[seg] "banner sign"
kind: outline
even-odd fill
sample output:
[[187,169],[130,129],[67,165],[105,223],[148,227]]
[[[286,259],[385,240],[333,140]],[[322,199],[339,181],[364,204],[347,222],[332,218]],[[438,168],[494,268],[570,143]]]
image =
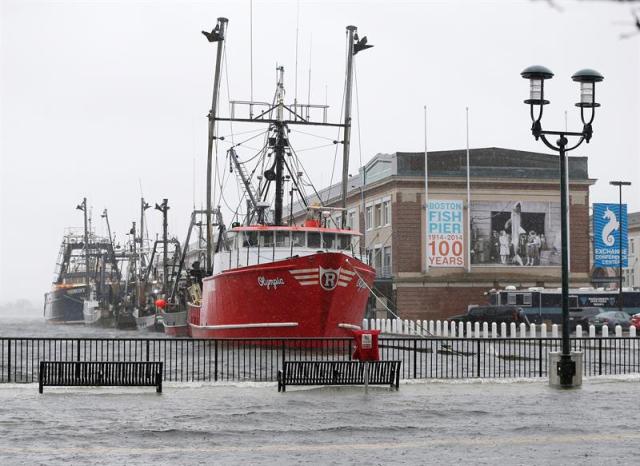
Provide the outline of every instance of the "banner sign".
[[464,220],[462,200],[430,200],[428,204],[427,225],[427,255],[429,267],[464,267],[464,241],[463,228]]
[[622,267],[628,267],[627,252],[627,204],[593,204],[593,227],[594,267],[620,267],[620,249],[622,244]]
[[475,266],[525,267],[550,266],[559,266],[561,262],[561,226],[560,204],[556,202],[516,200],[499,201],[491,200],[479,200],[471,202],[471,230],[470,234],[471,256],[471,264]]

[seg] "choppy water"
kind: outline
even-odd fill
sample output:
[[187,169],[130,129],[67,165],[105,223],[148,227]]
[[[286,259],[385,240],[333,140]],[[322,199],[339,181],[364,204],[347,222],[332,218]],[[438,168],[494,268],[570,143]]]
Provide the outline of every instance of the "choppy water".
[[20,317],[6,317],[0,316],[0,336],[7,337],[80,337],[101,337],[108,338],[115,337],[128,338],[147,337],[160,338],[165,336],[164,333],[147,331],[148,330],[117,330],[113,328],[105,328],[80,324],[73,325],[55,324],[47,324],[43,317],[38,316]]
[[199,385],[166,384],[160,396],[151,388],[85,388],[81,389],[49,388],[40,396],[35,385],[0,385],[0,464],[294,464],[498,464],[636,464],[640,437],[640,419],[635,414],[639,377],[623,379],[587,381],[581,390],[564,391],[552,389],[542,382],[522,381],[518,382],[424,383],[402,384],[398,392],[377,388],[366,393],[358,387],[297,389],[278,394],[275,384]]

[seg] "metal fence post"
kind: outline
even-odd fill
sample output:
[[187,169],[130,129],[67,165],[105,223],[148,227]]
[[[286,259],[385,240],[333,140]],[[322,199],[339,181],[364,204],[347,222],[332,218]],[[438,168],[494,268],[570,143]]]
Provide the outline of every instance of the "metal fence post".
[[543,360],[542,339],[541,337],[538,341],[539,345],[538,348],[539,368],[539,377],[543,377]]
[[216,338],[215,342],[214,351],[214,381],[218,381],[218,341]]
[[417,377],[417,339],[414,339],[413,344],[413,378],[416,379]]
[[599,367],[598,371],[599,375],[602,375],[602,337],[598,339],[599,344],[598,347],[598,356],[599,362],[598,360],[599,366]]
[[476,377],[480,377],[481,356],[481,340],[479,339],[478,338],[476,347],[477,351],[476,368]]
[[8,339],[8,363],[7,367],[8,371],[8,382],[11,382],[11,369],[12,345],[12,339]]
[[150,359],[150,342],[148,338],[146,341],[146,361],[148,362]]
[[282,364],[282,368],[284,371],[285,355],[285,342],[283,339],[281,342],[282,355],[281,360]]
[[[76,361],[80,363],[81,358],[80,343],[80,339],[76,339],[76,347],[77,345],[76,352]],[[80,366],[79,364],[75,364],[75,378],[78,379],[80,378]]]

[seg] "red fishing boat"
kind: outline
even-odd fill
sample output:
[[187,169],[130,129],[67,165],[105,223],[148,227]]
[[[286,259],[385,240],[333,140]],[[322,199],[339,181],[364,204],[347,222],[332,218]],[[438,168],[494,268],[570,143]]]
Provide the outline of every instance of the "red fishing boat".
[[[217,108],[222,53],[227,19],[219,18],[216,27],[205,35],[209,41],[218,44],[214,82],[214,93],[209,118],[209,164],[212,159],[214,140],[225,138],[216,136],[218,122],[231,122],[235,125],[260,123],[269,127],[263,132],[265,145],[242,162],[236,151],[243,143],[233,143],[226,154],[230,169],[235,172],[243,194],[233,215],[246,207],[244,222],[233,222],[231,229],[224,228],[220,211],[211,207],[211,175],[207,180],[207,248],[205,274],[202,280],[202,296],[200,304],[191,301],[188,312],[189,329],[193,338],[326,337],[346,337],[361,324],[376,271],[357,257],[363,250],[359,234],[346,226],[346,204],[351,116],[351,85],[354,54],[370,47],[365,38],[359,39],[354,26],[347,26],[348,44],[344,108],[344,123],[327,123],[327,105],[300,104],[297,100],[285,105],[284,67],[277,67],[276,91],[272,103],[248,101],[230,101],[230,117],[218,117]],[[341,207],[310,206],[304,190],[312,181],[302,181],[301,163],[289,139],[290,125],[312,125],[316,127],[341,128],[341,140],[332,143],[344,145]],[[289,218],[283,217],[283,197],[286,189],[291,196]],[[300,208],[293,214],[293,194],[298,193]],[[211,231],[212,225],[218,225],[217,240]],[[320,121],[313,121],[313,114],[320,114]],[[250,160],[256,168],[246,166]]]
[[349,230],[306,226],[292,227],[259,225],[233,228],[229,233],[232,243],[229,250],[215,255],[214,265],[220,272],[204,279],[202,301],[197,318],[190,322],[192,337],[197,338],[315,337],[335,337],[350,336],[349,329],[359,328],[376,272],[351,254],[352,239],[360,235]]

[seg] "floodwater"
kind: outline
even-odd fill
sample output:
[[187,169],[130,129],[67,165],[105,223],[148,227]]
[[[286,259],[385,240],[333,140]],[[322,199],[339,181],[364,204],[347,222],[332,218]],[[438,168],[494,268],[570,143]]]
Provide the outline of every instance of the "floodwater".
[[[636,464],[640,443],[640,416],[636,416],[640,376],[585,379],[583,388],[572,390],[551,389],[544,380],[413,381],[401,383],[399,392],[372,386],[366,395],[362,387],[291,388],[285,393],[277,393],[276,383],[164,383],[162,394],[155,394],[155,388],[70,388],[46,387],[43,395],[38,394],[37,384],[0,384],[0,464],[302,464],[498,464]],[[2,336],[30,335],[47,336],[108,336],[108,330],[51,327],[35,322],[26,331],[24,325],[13,329],[3,320]]]
[[28,317],[8,317],[0,316],[0,336],[5,337],[23,337],[80,338],[163,338],[166,334],[159,332],[154,332],[147,330],[118,330],[114,328],[105,328],[80,324],[69,325],[61,324],[50,324],[45,321],[44,317],[32,315]]

